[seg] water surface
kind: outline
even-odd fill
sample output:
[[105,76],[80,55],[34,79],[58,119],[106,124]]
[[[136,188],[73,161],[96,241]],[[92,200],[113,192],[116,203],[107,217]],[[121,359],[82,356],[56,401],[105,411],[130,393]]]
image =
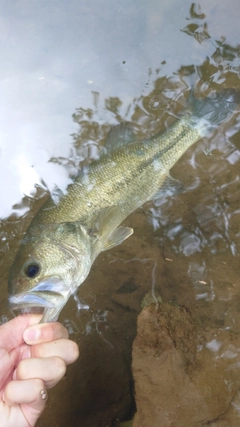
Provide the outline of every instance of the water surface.
[[[33,2],[20,0],[0,5],[0,37],[1,53],[0,86],[1,92],[0,115],[1,128],[0,135],[0,207],[1,297],[0,314],[3,320],[12,316],[7,307],[7,274],[21,238],[35,212],[55,186],[64,189],[78,168],[98,157],[111,126],[124,121],[131,122],[138,138],[148,137],[167,127],[183,109],[190,88],[193,84],[199,97],[229,87],[240,88],[239,79],[240,34],[239,23],[240,3],[236,0],[202,1],[200,5],[186,1],[129,1],[110,2],[106,0]],[[60,427],[71,426],[116,426],[119,419],[128,419],[134,410],[131,373],[131,347],[136,331],[136,319],[142,299],[151,290],[165,302],[186,306],[195,313],[204,328],[225,329],[238,334],[240,317],[239,266],[240,235],[239,174],[239,117],[236,113],[232,118],[188,150],[170,173],[184,184],[185,191],[177,196],[166,194],[135,212],[124,223],[135,229],[134,235],[120,246],[98,257],[87,280],[79,289],[78,296],[90,309],[79,311],[77,301],[69,300],[60,317],[80,346],[81,356],[78,362],[68,370],[67,378],[52,392],[47,411],[38,423],[39,427],[49,424]]]

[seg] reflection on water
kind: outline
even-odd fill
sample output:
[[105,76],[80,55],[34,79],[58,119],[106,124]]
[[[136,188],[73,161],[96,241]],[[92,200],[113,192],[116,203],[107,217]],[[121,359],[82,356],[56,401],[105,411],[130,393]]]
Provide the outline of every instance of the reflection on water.
[[[28,34],[35,34],[36,27],[42,35],[34,46],[27,40],[28,53],[24,49],[25,34],[21,24],[17,27],[22,36],[9,35],[12,44],[9,48],[16,71],[8,67],[5,60],[1,61],[6,70],[4,96],[6,102],[1,111],[1,204],[0,208],[1,296],[1,321],[12,316],[7,307],[7,274],[18,245],[31,219],[48,195],[46,187],[53,192],[56,187],[63,191],[79,168],[100,157],[110,126],[126,121],[131,122],[137,139],[150,137],[172,123],[185,107],[188,89],[194,85],[199,96],[204,97],[213,90],[231,87],[239,89],[240,55],[238,15],[239,5],[235,0],[228,1],[197,4],[184,1],[180,11],[177,2],[140,2],[136,13],[136,6],[122,0],[110,8],[106,1],[79,2],[70,0],[67,12],[65,2],[59,2],[57,21],[62,29],[50,29],[52,6],[45,4],[45,10],[38,11],[34,30],[29,23],[36,12],[32,4],[16,2],[16,10],[9,11],[7,5],[2,14],[2,21],[7,27],[7,16],[11,17],[13,25],[18,19],[16,13],[21,13],[28,24]],[[118,426],[118,420],[130,417],[134,408],[130,370],[132,342],[136,333],[136,319],[145,295],[152,289],[155,297],[161,296],[163,302],[186,306],[193,312],[202,327],[239,333],[240,311],[239,273],[240,217],[239,194],[240,187],[239,170],[240,151],[239,126],[240,116],[236,113],[232,118],[188,150],[172,170],[171,175],[183,184],[185,190],[177,194],[171,189],[165,189],[158,197],[130,216],[124,223],[135,230],[134,234],[128,241],[97,259],[86,282],[79,289],[77,297],[90,309],[78,310],[79,305],[72,299],[65,308],[60,318],[81,347],[81,358],[70,370],[67,377],[52,393],[48,409],[38,425],[68,426],[71,418],[71,426]],[[211,337],[205,346],[221,357],[233,359],[240,351],[229,342],[221,353],[221,340]],[[64,49],[54,51],[53,46],[58,37]],[[34,49],[44,58],[40,67]],[[23,55],[21,60],[16,53],[18,45]],[[20,119],[15,118],[17,110],[22,112]],[[45,80],[44,91],[38,89]],[[32,90],[26,88],[26,77]],[[34,67],[29,63],[34,56]],[[61,32],[65,33],[66,43],[62,37]],[[95,35],[99,27],[99,38]]]

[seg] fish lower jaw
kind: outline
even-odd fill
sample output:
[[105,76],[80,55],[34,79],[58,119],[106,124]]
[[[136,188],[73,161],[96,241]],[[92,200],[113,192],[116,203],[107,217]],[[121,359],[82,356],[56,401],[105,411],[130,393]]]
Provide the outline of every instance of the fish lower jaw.
[[43,314],[41,321],[41,323],[48,322],[52,322],[57,321],[59,315],[63,307],[66,303],[68,299],[68,294],[67,296],[57,292],[49,291],[42,292],[38,291],[32,291],[30,292],[20,293],[9,298],[10,306],[15,315],[28,313],[29,314]]
[[49,308],[53,309],[57,307],[58,307],[59,303],[58,301],[63,299],[63,295],[56,293],[55,294],[50,296],[55,298],[50,298],[46,295],[40,292],[30,292],[28,293],[20,293],[16,295],[10,297],[9,300],[10,305],[13,310],[23,309],[32,307],[33,308],[37,307],[40,308]]

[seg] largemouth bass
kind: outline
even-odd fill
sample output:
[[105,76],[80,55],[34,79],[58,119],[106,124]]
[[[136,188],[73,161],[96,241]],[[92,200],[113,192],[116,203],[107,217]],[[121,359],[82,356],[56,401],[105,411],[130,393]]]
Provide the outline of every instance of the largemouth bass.
[[86,278],[96,257],[102,252],[120,244],[133,233],[133,229],[121,226],[122,221],[133,211],[152,198],[163,184],[171,168],[188,148],[213,128],[227,118],[239,102],[239,93],[232,90],[226,90],[209,99],[197,100],[191,92],[190,99],[190,109],[167,130],[147,140],[125,144],[121,141],[111,152],[81,170],[72,184],[68,186],[66,194],[61,196],[58,204],[51,197],[44,203],[32,221],[20,246],[9,274],[9,287],[10,303],[13,309],[32,309],[41,307],[44,311],[42,321],[55,321],[70,296]]

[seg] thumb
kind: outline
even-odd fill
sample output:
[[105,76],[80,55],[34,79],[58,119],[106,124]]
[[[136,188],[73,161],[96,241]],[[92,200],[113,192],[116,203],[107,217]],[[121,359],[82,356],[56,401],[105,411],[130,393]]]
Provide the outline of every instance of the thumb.
[[8,352],[15,348],[20,346],[24,342],[23,337],[23,332],[27,327],[38,323],[41,319],[42,315],[34,314],[26,314],[17,317],[5,323],[0,326],[0,348],[5,348]]

